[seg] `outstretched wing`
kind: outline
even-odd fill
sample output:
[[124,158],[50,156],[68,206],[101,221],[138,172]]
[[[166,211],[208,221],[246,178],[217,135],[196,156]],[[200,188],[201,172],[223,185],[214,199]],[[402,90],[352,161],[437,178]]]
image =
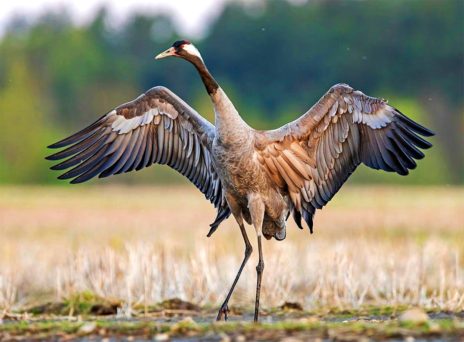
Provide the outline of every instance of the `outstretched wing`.
[[96,176],[103,177],[141,169],[155,163],[168,165],[189,179],[218,209],[218,216],[213,224],[216,228],[221,221],[229,216],[230,212],[223,195],[222,186],[211,159],[210,147],[214,138],[215,130],[213,125],[202,117],[182,100],[168,89],[163,87],[154,87],[134,100],[119,106],[89,126],[67,138],[49,146],[51,148],[67,148],[46,158],[50,160],[64,160],[50,169],[57,170],[71,169],[57,178],[62,179],[72,179],[71,184],[84,182]]
[[427,149],[432,145],[419,136],[433,136],[431,131],[408,118],[396,109],[388,105],[386,101],[368,96],[359,91],[355,91],[347,85],[341,84],[334,86],[306,113],[298,119],[276,130],[261,132],[256,141],[257,158],[269,175],[279,187],[287,189],[294,207],[293,215],[300,229],[302,216],[312,231],[312,220],[316,209],[320,209],[332,198],[349,176],[361,162],[372,168],[393,172],[406,176],[409,170],[416,167],[415,159],[420,159],[425,156],[418,148]]

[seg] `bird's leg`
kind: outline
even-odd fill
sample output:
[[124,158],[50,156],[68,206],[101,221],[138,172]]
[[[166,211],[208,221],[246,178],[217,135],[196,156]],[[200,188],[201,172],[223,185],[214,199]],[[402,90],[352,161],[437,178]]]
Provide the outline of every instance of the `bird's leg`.
[[246,264],[252,252],[252,246],[248,238],[244,225],[242,220],[239,225],[245,245],[245,255],[238,272],[230,289],[225,300],[220,309],[217,316],[218,321],[222,319],[223,314],[226,321],[228,317],[228,302],[241,275],[242,271]]
[[262,249],[261,239],[261,235],[259,235],[258,238],[259,260],[257,267],[256,265],[257,275],[257,282],[256,295],[255,306],[254,321],[256,322],[258,321],[260,296],[261,286],[262,275],[264,268],[264,263]]
[[265,207],[263,202],[258,194],[251,194],[248,199],[248,206],[250,213],[253,225],[256,231],[258,244],[259,257],[259,261],[256,267],[257,273],[257,280],[256,295],[255,306],[254,321],[258,322],[261,285],[262,276],[264,268],[264,263],[262,249],[262,244],[261,240],[262,236],[262,226],[264,217]]

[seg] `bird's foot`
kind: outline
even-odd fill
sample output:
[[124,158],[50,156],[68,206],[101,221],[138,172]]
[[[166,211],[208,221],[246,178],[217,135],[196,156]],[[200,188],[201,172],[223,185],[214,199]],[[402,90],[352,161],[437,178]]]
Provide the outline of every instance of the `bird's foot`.
[[228,314],[230,311],[228,307],[227,303],[224,303],[219,310],[216,321],[220,321],[221,320],[223,315],[224,315],[224,319],[226,322],[228,318]]

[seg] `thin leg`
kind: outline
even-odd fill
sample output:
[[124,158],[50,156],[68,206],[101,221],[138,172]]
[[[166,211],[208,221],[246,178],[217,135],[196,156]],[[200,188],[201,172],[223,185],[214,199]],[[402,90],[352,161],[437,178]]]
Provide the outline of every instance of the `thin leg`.
[[242,271],[246,264],[249,258],[252,253],[252,246],[249,240],[243,223],[239,224],[239,225],[245,245],[245,255],[238,272],[230,289],[227,296],[218,313],[217,317],[217,321],[221,320],[223,314],[226,321],[228,317],[228,302],[241,275]]
[[262,249],[262,227],[264,218],[265,208],[264,204],[259,194],[250,194],[248,198],[248,206],[250,213],[253,225],[256,231],[259,253],[259,260],[258,264],[256,268],[257,272],[257,282],[256,293],[255,308],[254,321],[257,322],[259,315],[259,308],[261,285],[262,275],[264,268],[264,263]]
[[258,264],[256,268],[257,272],[257,280],[256,295],[255,306],[254,321],[258,322],[260,297],[261,285],[262,276],[264,268],[264,263],[262,250],[261,235],[258,235],[258,244],[259,256],[259,260]]

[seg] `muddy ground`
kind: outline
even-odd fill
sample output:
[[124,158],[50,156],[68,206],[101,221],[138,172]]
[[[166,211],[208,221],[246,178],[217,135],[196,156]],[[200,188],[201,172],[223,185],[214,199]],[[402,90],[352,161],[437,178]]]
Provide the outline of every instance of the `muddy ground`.
[[[252,323],[252,308],[232,308],[228,322],[215,322],[216,311],[212,308],[200,308],[192,304],[178,300],[171,300],[152,307],[142,308],[128,312],[121,308],[107,303],[71,309],[67,303],[49,303],[33,307],[24,312],[4,314],[0,327],[0,341],[64,340],[91,341],[95,340],[116,341],[145,341],[152,340],[163,341],[167,340],[174,341],[304,341],[309,340],[332,341],[382,340],[397,341],[452,341],[464,339],[464,312],[427,312],[425,318],[420,310],[412,311],[408,308],[368,307],[354,311],[328,310],[324,312],[305,312],[298,303],[287,303],[280,307],[262,311],[260,324]],[[404,312],[412,312],[408,320],[403,320]],[[64,311],[71,311],[65,316]]]

